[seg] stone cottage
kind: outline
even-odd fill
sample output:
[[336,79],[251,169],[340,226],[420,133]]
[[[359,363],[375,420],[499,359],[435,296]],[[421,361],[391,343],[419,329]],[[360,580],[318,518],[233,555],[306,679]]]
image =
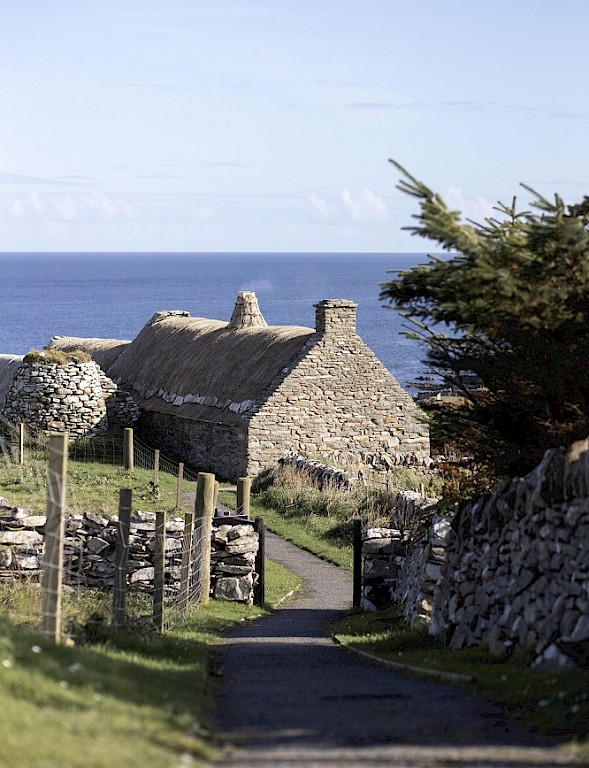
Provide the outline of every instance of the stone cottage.
[[429,455],[429,432],[420,409],[356,333],[356,303],[345,299],[328,299],[316,304],[316,328],[266,325],[253,292],[241,292],[229,322],[193,317],[182,311],[157,312],[132,342],[58,337],[48,345],[64,350],[79,349],[89,351],[113,381],[130,393],[141,408],[143,438],[185,462],[227,478],[256,474],[262,469],[273,465],[286,450],[294,450],[308,456],[355,457],[360,461],[368,454],[380,453],[411,454],[421,458]]

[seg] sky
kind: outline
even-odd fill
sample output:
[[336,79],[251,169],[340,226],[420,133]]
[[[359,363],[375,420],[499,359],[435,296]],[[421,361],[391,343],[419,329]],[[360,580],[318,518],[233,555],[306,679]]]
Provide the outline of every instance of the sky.
[[498,201],[510,202],[515,194],[524,209],[531,196],[519,185],[523,182],[547,197],[557,193],[572,203],[589,193],[589,45],[589,2],[577,0],[247,0],[0,0],[0,251],[423,252],[433,247],[405,231],[418,209],[416,201],[396,189],[401,175],[388,161],[392,157],[468,217],[483,222]]

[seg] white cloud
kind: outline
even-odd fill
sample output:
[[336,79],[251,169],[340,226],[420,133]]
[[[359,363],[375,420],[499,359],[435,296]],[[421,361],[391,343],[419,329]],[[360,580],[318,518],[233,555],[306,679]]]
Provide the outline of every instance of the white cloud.
[[482,223],[488,218],[498,213],[493,211],[493,205],[487,198],[480,196],[473,198],[466,197],[461,187],[451,186],[444,190],[440,195],[450,210],[457,210],[461,212],[462,219]]
[[315,193],[311,193],[308,197],[309,202],[314,211],[323,221],[328,222],[332,217],[336,211],[335,206],[328,204],[327,201],[320,197]]
[[104,194],[94,193],[87,195],[58,195],[40,196],[38,192],[32,191],[21,195],[5,198],[4,204],[0,204],[0,218],[6,221],[18,222],[35,220],[48,223],[57,222],[101,222],[130,221],[134,219],[136,215],[135,207],[126,200],[116,201]]
[[370,222],[385,222],[389,220],[390,215],[386,205],[382,198],[378,196],[371,190],[367,187],[364,187],[358,196],[354,198],[348,190],[342,190],[341,197],[342,204],[344,208],[351,216],[353,220],[361,223]]
[[343,223],[350,222],[356,224],[383,223],[389,221],[391,217],[387,206],[383,199],[375,194],[370,188],[365,187],[356,195],[344,188],[332,202],[320,197],[316,193],[312,193],[308,196],[308,200],[313,210],[324,222],[335,223]]

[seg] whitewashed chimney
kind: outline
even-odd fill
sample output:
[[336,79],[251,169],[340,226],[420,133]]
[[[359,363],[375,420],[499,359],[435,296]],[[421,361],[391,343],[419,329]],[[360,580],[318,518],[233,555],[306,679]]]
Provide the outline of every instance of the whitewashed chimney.
[[254,292],[246,291],[238,292],[235,305],[228,327],[237,330],[250,327],[266,327],[267,323],[264,318],[259,308],[257,298]]

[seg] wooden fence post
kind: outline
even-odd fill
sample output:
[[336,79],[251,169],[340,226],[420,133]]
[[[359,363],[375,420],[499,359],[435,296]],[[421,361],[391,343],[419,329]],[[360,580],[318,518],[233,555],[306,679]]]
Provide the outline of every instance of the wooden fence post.
[[237,482],[237,514],[250,518],[250,505],[251,483],[251,478],[247,477],[240,477]]
[[45,549],[42,584],[43,588],[41,633],[51,638],[57,643],[61,638],[61,603],[63,560],[64,516],[65,506],[68,448],[68,433],[50,433],[49,438],[49,457],[47,481],[45,541]]
[[160,458],[160,453],[159,449],[154,449],[154,481],[153,479],[154,486],[155,491],[159,486],[159,480]]
[[194,599],[201,604],[207,604],[209,600],[210,585],[212,516],[214,516],[214,502],[215,480],[214,474],[202,472],[198,474],[195,507],[194,545],[195,553],[194,565],[195,569],[194,588]]
[[219,481],[215,480],[214,488],[213,509],[214,510],[213,514],[216,515],[217,513],[217,505],[220,489],[220,485]]
[[127,587],[127,571],[129,548],[129,537],[132,500],[132,491],[128,489],[120,489],[119,494],[117,537],[115,547],[115,564],[113,594],[113,627],[118,628],[122,627],[125,621],[125,614]]
[[362,522],[361,518],[355,518],[353,522],[354,523],[353,534],[353,606],[358,608],[361,604],[362,588],[362,572],[363,568],[362,545]]
[[184,465],[181,461],[178,466],[177,488],[176,495],[176,505],[175,509],[178,510],[182,507],[182,493],[183,485],[184,469]]
[[180,576],[180,584],[178,600],[178,606],[181,611],[187,610],[190,592],[190,580],[192,569],[192,550],[193,528],[193,520],[194,514],[191,512],[185,514],[184,519],[182,558]]
[[164,629],[164,595],[165,573],[165,512],[159,510],[156,514],[156,522],[154,546],[154,592],[153,615],[153,624],[157,631],[161,633]]
[[24,465],[24,436],[25,426],[23,422],[19,422],[18,429],[18,462],[21,467]]
[[123,459],[124,469],[130,472],[134,471],[134,451],[133,428],[125,428],[124,431]]
[[253,596],[255,605],[260,606],[264,606],[266,598],[265,597],[265,525],[262,517],[256,517],[255,520],[254,528],[258,533],[259,538],[258,551],[256,555],[254,567],[255,571],[258,576],[258,580],[254,588]]

